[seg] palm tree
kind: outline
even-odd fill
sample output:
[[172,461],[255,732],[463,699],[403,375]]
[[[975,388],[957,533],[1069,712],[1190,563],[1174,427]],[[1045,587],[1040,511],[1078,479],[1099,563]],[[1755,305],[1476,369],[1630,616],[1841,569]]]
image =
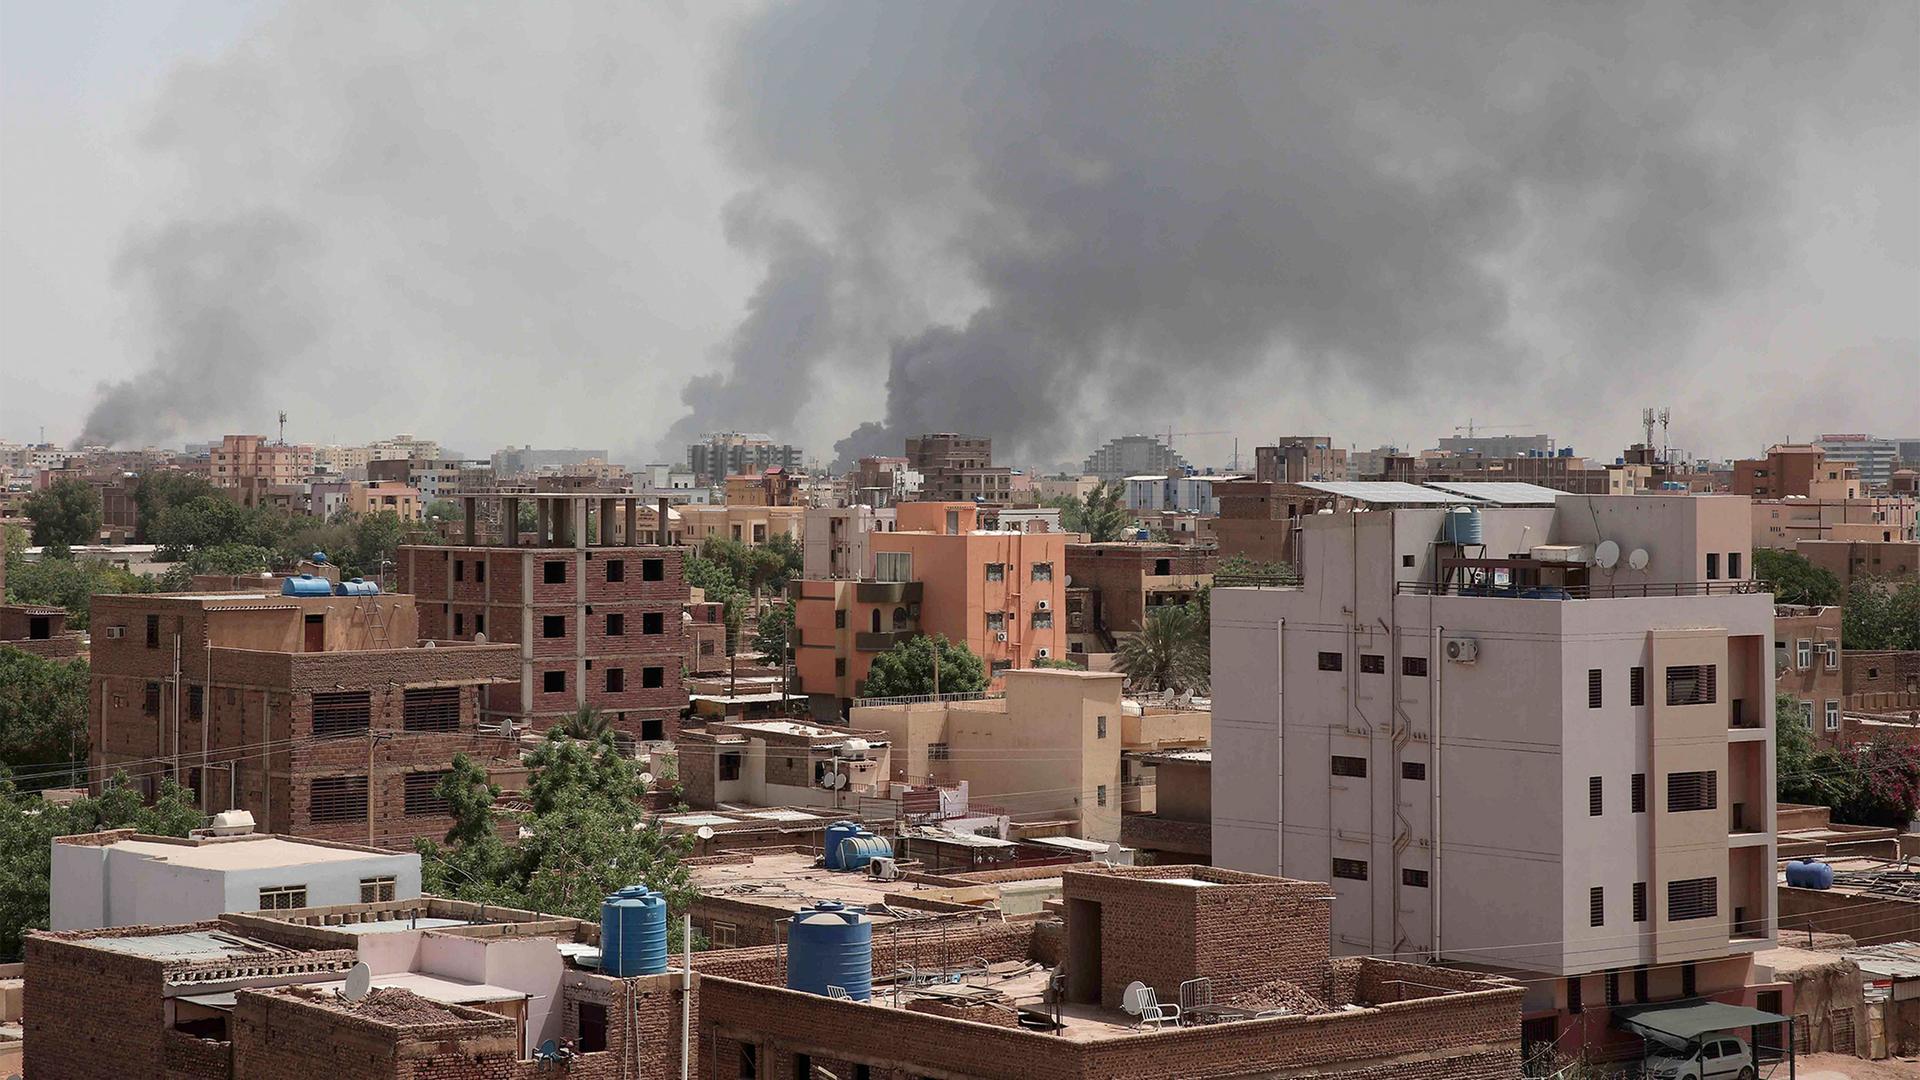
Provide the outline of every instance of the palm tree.
[[589,706],[582,706],[553,729],[570,738],[587,742],[597,742],[616,733],[613,723],[602,711]]
[[1184,605],[1166,605],[1150,611],[1141,631],[1123,638],[1118,645],[1114,663],[1136,686],[1154,690],[1197,691],[1204,693],[1210,691],[1210,656],[1205,629],[1194,612]]

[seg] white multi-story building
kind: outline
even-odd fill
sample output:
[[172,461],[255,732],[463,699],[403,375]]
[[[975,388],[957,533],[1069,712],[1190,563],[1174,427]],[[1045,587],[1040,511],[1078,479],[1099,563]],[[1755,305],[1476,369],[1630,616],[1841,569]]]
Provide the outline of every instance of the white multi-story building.
[[370,461],[396,460],[425,461],[439,460],[443,455],[440,444],[435,440],[417,438],[411,434],[401,433],[388,439],[376,440],[367,447]]
[[1900,458],[1900,441],[1889,438],[1879,438],[1863,433],[1846,434],[1825,434],[1814,440],[1813,445],[1825,450],[1827,461],[1853,463],[1859,467],[1860,481],[1869,492],[1884,491]]
[[1439,491],[1400,484],[1354,484],[1352,512],[1303,518],[1300,587],[1213,589],[1213,849],[1216,866],[1331,882],[1335,949],[1354,954],[1413,954],[1519,974],[1529,982],[1528,1018],[1604,1038],[1605,1011],[1594,1006],[1716,995],[1746,1001],[1755,952],[1768,946],[1775,928],[1772,603],[1748,578],[1752,529],[1746,497],[1537,495],[1534,505],[1479,506],[1466,513]]

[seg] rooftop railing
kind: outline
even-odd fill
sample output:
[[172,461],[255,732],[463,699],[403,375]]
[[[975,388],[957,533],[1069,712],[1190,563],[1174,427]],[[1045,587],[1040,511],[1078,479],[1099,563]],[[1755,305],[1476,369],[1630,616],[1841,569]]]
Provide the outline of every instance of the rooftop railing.
[[1396,593],[1415,595],[1476,596],[1496,598],[1560,600],[1653,597],[1762,594],[1769,591],[1765,583],[1754,580],[1691,582],[1606,582],[1584,585],[1519,585],[1454,582],[1405,581],[1396,583]]

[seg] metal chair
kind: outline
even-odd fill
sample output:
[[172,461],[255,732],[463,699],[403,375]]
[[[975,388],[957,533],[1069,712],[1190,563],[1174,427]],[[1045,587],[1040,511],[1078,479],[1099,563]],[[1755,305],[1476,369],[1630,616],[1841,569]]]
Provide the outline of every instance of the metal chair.
[[1200,977],[1182,982],[1178,989],[1178,1007],[1183,1015],[1192,1014],[1196,1008],[1207,1007],[1213,1004],[1210,978]]

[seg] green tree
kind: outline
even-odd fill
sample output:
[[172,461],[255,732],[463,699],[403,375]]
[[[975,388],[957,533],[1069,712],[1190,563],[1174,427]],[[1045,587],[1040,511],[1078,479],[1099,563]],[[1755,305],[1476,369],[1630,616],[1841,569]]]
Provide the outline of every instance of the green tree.
[[102,502],[99,492],[87,481],[69,477],[55,482],[47,489],[31,496],[24,505],[24,513],[31,520],[33,543],[61,553],[72,546],[97,544],[103,520]]
[[168,507],[204,497],[221,498],[220,492],[205,478],[189,472],[168,469],[148,472],[141,475],[135,485],[133,496],[136,508],[136,541],[143,543],[158,543],[152,538],[154,528]]
[[126,827],[151,835],[183,836],[206,820],[193,805],[191,794],[170,778],[163,780],[155,802],[146,804],[121,773],[109,782],[103,795],[62,805],[47,802],[37,796],[21,794],[10,777],[0,776],[0,957],[18,958],[26,931],[48,928],[52,840],[57,837]]
[[1779,801],[1825,805],[1829,797],[1813,768],[1816,746],[1808,715],[1800,702],[1785,694],[1777,694],[1775,720],[1776,786]]
[[1910,579],[1894,582],[1867,577],[1854,579],[1847,590],[1842,615],[1843,648],[1847,650],[1874,651],[1886,650],[1907,651],[1920,649],[1920,580]]
[[1826,606],[1840,602],[1841,590],[1837,577],[1794,551],[1780,549],[1760,548],[1753,551],[1752,558],[1755,579],[1765,584],[1777,603],[1797,605]]
[[189,583],[184,574],[171,572],[161,577],[138,575],[96,559],[42,559],[31,562],[17,562],[10,558],[8,565],[7,594],[14,603],[59,606],[69,612],[69,626],[74,629],[88,629],[91,597],[103,593],[141,593],[178,590]]
[[1218,559],[1213,575],[1215,582],[1225,585],[1240,584],[1250,584],[1273,587],[1284,587],[1298,585],[1300,581],[1298,571],[1289,563],[1257,560],[1243,554],[1233,554]]
[[784,590],[789,580],[801,576],[804,566],[803,552],[799,543],[791,536],[783,533],[771,536],[759,549],[770,557],[768,561],[777,559],[776,572],[768,577],[767,586],[776,591]]
[[205,548],[198,548],[188,553],[185,563],[192,574],[244,575],[268,570],[274,554],[266,547],[237,543],[227,543]]
[[972,693],[987,689],[988,678],[983,661],[963,643],[949,641],[944,635],[913,637],[894,645],[874,658],[861,692],[866,697],[920,696],[935,693],[936,656],[940,694]]
[[1068,659],[1048,657],[1035,660],[1032,667],[1042,669],[1083,670],[1082,665]]
[[1149,610],[1141,631],[1120,639],[1114,664],[1137,686],[1150,689],[1206,692],[1210,685],[1210,660],[1206,631],[1195,612],[1186,605],[1166,605]]
[[[88,664],[83,660],[50,660],[0,644],[0,764],[11,770],[53,765],[68,766],[85,759],[89,745],[87,727],[90,679]],[[56,780],[42,768],[35,773]]]
[[748,603],[748,594],[725,564],[698,552],[685,556],[683,567],[683,574],[690,588],[701,588],[706,601],[723,604],[723,620],[727,630],[727,650],[730,655],[736,650],[736,644]]
[[610,717],[597,708],[583,705],[552,729],[572,739],[594,742],[614,735],[616,730]]
[[465,522],[465,513],[463,507],[453,500],[437,499],[427,504],[423,511],[422,518],[431,521],[436,518],[442,522]]
[[788,660],[788,646],[793,624],[794,610],[791,603],[781,602],[761,613],[757,624],[754,646],[761,664],[783,666]]
[[1125,506],[1122,488],[1101,481],[1083,498],[1076,496],[1059,496],[1045,500],[1045,504],[1061,509],[1061,524],[1064,531],[1087,534],[1091,542],[1106,542],[1121,539],[1134,524],[1133,514]]

